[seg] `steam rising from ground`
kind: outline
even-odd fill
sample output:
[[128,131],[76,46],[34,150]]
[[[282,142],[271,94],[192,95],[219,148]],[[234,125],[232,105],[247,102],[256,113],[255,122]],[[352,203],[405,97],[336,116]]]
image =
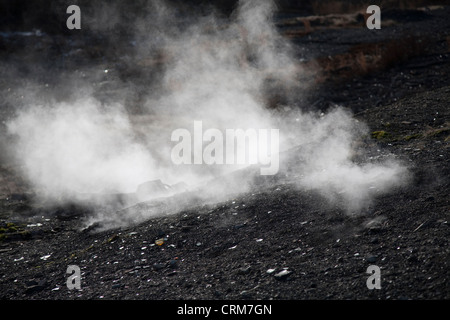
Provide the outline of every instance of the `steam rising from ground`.
[[[326,115],[316,118],[312,118],[308,116],[303,117],[303,135],[312,138],[300,149],[305,156],[298,170],[302,174],[298,182],[299,186],[303,188],[316,190],[352,214],[358,213],[363,208],[371,204],[374,197],[390,191],[395,187],[401,186],[409,180],[409,174],[406,168],[398,161],[387,155],[374,156],[374,158],[385,158],[369,162],[355,161],[359,153],[368,150],[358,150],[357,145],[363,135],[367,133],[367,128],[361,123],[352,118],[350,113],[341,108],[333,110]],[[364,160],[370,157],[363,156]]]
[[134,192],[136,188],[136,183],[145,177],[151,177],[151,169],[155,164],[147,150],[133,140],[133,131],[126,115],[120,105],[110,105],[106,108],[102,107],[99,102],[91,98],[85,98],[70,104],[64,103],[57,103],[51,106],[34,106],[29,110],[19,114],[17,118],[9,124],[10,132],[20,137],[16,147],[20,153],[25,172],[37,188],[50,192],[48,196],[55,195],[60,196],[60,192],[115,192],[119,190],[126,192]]
[[[134,192],[139,184],[149,180],[160,179],[169,184],[184,181],[192,186],[236,168],[232,166],[174,166],[170,158],[172,144],[170,139],[171,131],[180,128],[191,128],[194,120],[201,120],[207,127],[221,130],[237,128],[280,129],[281,149],[287,150],[299,145],[302,160],[294,165],[299,174],[298,184],[301,189],[317,189],[332,200],[341,199],[349,211],[358,210],[369,202],[373,195],[388,191],[404,182],[406,169],[397,162],[387,161],[378,164],[356,163],[352,161],[354,154],[354,142],[366,132],[364,126],[356,122],[349,113],[341,109],[336,109],[325,115],[298,112],[291,117],[278,118],[267,106],[267,92],[277,91],[287,95],[304,90],[308,85],[300,80],[305,71],[294,61],[292,46],[278,34],[272,20],[276,7],[272,1],[241,0],[230,21],[210,15],[178,28],[175,13],[161,2],[152,2],[152,12],[158,13],[148,21],[137,21],[135,28],[139,42],[136,50],[140,56],[155,49],[163,52],[164,72],[157,75],[158,86],[149,88],[144,112],[138,116],[128,113],[122,103],[105,104],[82,92],[79,97],[69,102],[42,103],[38,101],[21,112],[7,124],[9,133],[17,137],[13,152],[23,168],[24,173],[36,188],[46,191],[47,197],[58,197],[62,194],[108,192]],[[242,185],[242,181],[236,181],[236,185]]]

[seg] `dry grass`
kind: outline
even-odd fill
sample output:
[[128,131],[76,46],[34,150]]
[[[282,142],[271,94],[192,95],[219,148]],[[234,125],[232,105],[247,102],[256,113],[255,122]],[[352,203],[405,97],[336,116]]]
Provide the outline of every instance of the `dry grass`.
[[318,15],[303,17],[295,18],[285,22],[286,25],[295,25],[297,28],[288,30],[283,33],[285,37],[291,38],[302,37],[318,30],[328,29],[349,28],[359,28],[365,26],[365,22],[361,20],[362,13],[353,13],[351,14],[331,14],[322,16]]
[[332,57],[320,57],[316,62],[322,71],[322,76],[320,82],[329,79],[340,79],[366,75],[370,73],[384,70],[417,56],[424,54],[427,46],[427,39],[410,38],[405,38],[378,43],[362,44],[355,46],[345,53],[336,55]]
[[[365,11],[369,4],[368,2],[355,0],[351,1],[342,1],[328,0],[326,1],[311,1],[311,6],[314,14],[321,15],[336,14],[351,13]],[[415,9],[420,7],[433,5],[438,4],[442,4],[445,2],[443,1],[415,0],[383,0],[379,1],[374,1],[369,3],[371,4],[375,4],[380,6],[380,8],[387,9]]]
[[312,32],[311,24],[309,20],[307,19],[302,19],[303,25],[304,23],[305,34],[308,34]]
[[365,5],[361,3],[357,3],[349,1],[316,1],[311,4],[314,14],[320,15],[337,14],[356,12],[363,10]]
[[450,124],[448,121],[444,126],[440,128],[436,128],[428,127],[423,134],[424,137],[439,138],[444,138],[446,142],[450,136]]

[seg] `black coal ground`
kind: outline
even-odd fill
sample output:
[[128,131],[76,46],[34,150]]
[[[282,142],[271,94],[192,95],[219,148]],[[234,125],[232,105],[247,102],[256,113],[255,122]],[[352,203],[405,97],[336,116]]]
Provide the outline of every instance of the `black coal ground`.
[[[419,57],[386,71],[338,85],[329,85],[334,90],[322,90],[318,104],[326,108],[329,101],[347,102],[342,93],[346,90],[352,92],[347,101],[350,107],[359,112],[356,117],[369,125],[371,131],[387,132],[378,139],[367,138],[366,148],[392,153],[409,164],[414,179],[408,185],[381,196],[361,215],[350,216],[314,191],[299,190],[291,180],[282,178],[260,185],[246,193],[225,198],[217,203],[194,202],[187,208],[171,215],[148,219],[135,225],[103,231],[92,228],[83,230],[85,221],[92,213],[90,209],[75,205],[49,209],[36,206],[32,200],[24,195],[18,195],[2,200],[1,226],[5,236],[0,244],[0,299],[324,299],[450,299],[449,274],[449,212],[450,168],[448,159],[449,133],[449,107],[450,85],[445,75],[450,65],[448,53],[438,52],[427,57]],[[81,290],[68,291],[66,270],[69,265],[78,265],[81,269]],[[371,264],[381,267],[381,290],[369,290],[366,285],[367,269]],[[393,79],[414,73],[413,81],[423,85],[407,85]],[[151,203],[142,203],[138,208],[143,211],[151,209]],[[423,68],[421,62],[435,60],[436,64]],[[373,95],[381,100],[373,103]]]
[[[28,232],[3,242],[1,249],[1,298],[52,299],[290,299],[420,299],[449,298],[449,261],[448,192],[449,188],[448,143],[442,133],[415,139],[400,139],[409,135],[410,130],[427,130],[426,125],[411,128],[411,124],[424,118],[431,111],[421,105],[432,102],[441,117],[449,117],[446,102],[450,89],[446,87],[408,98],[389,106],[374,108],[360,116],[374,128],[382,124],[380,118],[392,120],[390,130],[396,138],[381,143],[383,147],[403,158],[412,160],[413,183],[378,198],[364,215],[348,216],[314,191],[301,191],[286,180],[210,205],[199,205],[169,216],[151,219],[135,226],[95,233],[80,230],[83,212],[74,208],[64,208],[55,213],[43,211],[27,218],[27,210],[23,210],[22,219],[36,225],[27,228]],[[68,265],[79,265],[82,272],[82,291],[69,291],[66,286]],[[366,285],[368,265],[377,265],[381,268],[382,290],[369,290]],[[10,209],[24,207],[24,199],[2,204]],[[284,276],[276,277],[283,270],[290,270]]]

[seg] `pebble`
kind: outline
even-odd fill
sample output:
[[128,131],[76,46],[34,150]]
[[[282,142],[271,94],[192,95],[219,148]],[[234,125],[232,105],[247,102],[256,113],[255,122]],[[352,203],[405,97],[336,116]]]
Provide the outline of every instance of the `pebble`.
[[280,273],[275,274],[275,278],[278,280],[284,280],[293,272],[286,269],[283,270],[279,272]]
[[170,260],[169,265],[170,268],[174,269],[178,267],[178,264],[176,260]]
[[250,266],[245,266],[238,269],[238,274],[244,275],[242,274],[248,274],[250,272],[251,268]]
[[32,280],[26,282],[26,286],[25,293],[28,294],[33,294],[41,291],[44,290],[47,284],[45,280],[42,280],[38,282],[34,280]]
[[37,223],[35,224],[29,224],[26,226],[30,228],[35,227],[39,227],[43,225],[41,223]]
[[165,268],[165,265],[161,263],[157,263],[153,264],[154,271],[155,270],[160,270]]
[[247,291],[248,290],[244,290],[240,292],[240,296],[245,299],[251,299],[252,295],[251,292]]

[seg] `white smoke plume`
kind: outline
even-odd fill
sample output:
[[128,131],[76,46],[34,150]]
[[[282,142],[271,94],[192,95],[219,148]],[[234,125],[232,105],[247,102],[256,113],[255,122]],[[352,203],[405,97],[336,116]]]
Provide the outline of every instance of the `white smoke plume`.
[[20,137],[15,147],[19,154],[25,173],[37,188],[59,196],[59,191],[86,192],[134,192],[138,181],[152,176],[151,168],[155,165],[151,155],[140,145],[133,140],[133,131],[129,122],[120,105],[110,105],[106,108],[101,106],[99,102],[91,98],[86,98],[70,103],[59,103],[49,106],[31,106],[29,110],[20,113],[8,126],[10,133]]
[[358,150],[357,145],[368,132],[366,126],[353,118],[351,113],[341,108],[337,108],[324,115],[317,116],[305,115],[301,118],[302,125],[296,133],[296,137],[308,137],[301,148],[302,160],[298,168],[299,175],[298,184],[302,189],[311,189],[316,190],[336,204],[351,214],[358,214],[372,202],[375,197],[389,192],[394,188],[404,185],[409,180],[409,172],[405,166],[391,155],[385,152],[380,154],[381,150],[377,150],[377,156],[370,157],[363,154],[363,161],[355,161],[360,152],[366,152],[367,150]]
[[[31,183],[49,197],[59,197],[63,194],[83,193],[134,192],[137,186],[145,181],[159,179],[170,184],[184,181],[191,186],[237,168],[232,166],[175,166],[170,159],[172,145],[170,133],[179,128],[191,129],[194,120],[202,120],[205,127],[218,129],[247,128],[281,129],[280,149],[285,150],[302,145],[303,160],[297,164],[299,189],[317,189],[332,200],[344,198],[346,208],[353,212],[369,202],[374,195],[386,192],[403,183],[406,169],[395,161],[373,164],[358,164],[352,161],[354,142],[365,133],[364,126],[356,123],[348,112],[338,109],[322,116],[302,112],[280,118],[268,108],[267,91],[279,91],[286,95],[308,89],[308,84],[301,81],[304,71],[295,60],[292,45],[278,33],[273,21],[276,5],[271,1],[241,0],[230,19],[211,15],[199,17],[180,26],[172,8],[160,1],[151,2],[153,16],[147,20],[138,20],[133,28],[139,41],[134,49],[135,57],[140,59],[153,50],[160,52],[165,69],[156,75],[157,86],[150,87],[142,113],[138,115],[129,114],[120,99],[115,103],[101,103],[90,94],[79,92],[78,98],[65,102],[37,102],[20,112],[7,125],[10,134],[16,137],[13,153]],[[102,30],[100,25],[91,28]]]

